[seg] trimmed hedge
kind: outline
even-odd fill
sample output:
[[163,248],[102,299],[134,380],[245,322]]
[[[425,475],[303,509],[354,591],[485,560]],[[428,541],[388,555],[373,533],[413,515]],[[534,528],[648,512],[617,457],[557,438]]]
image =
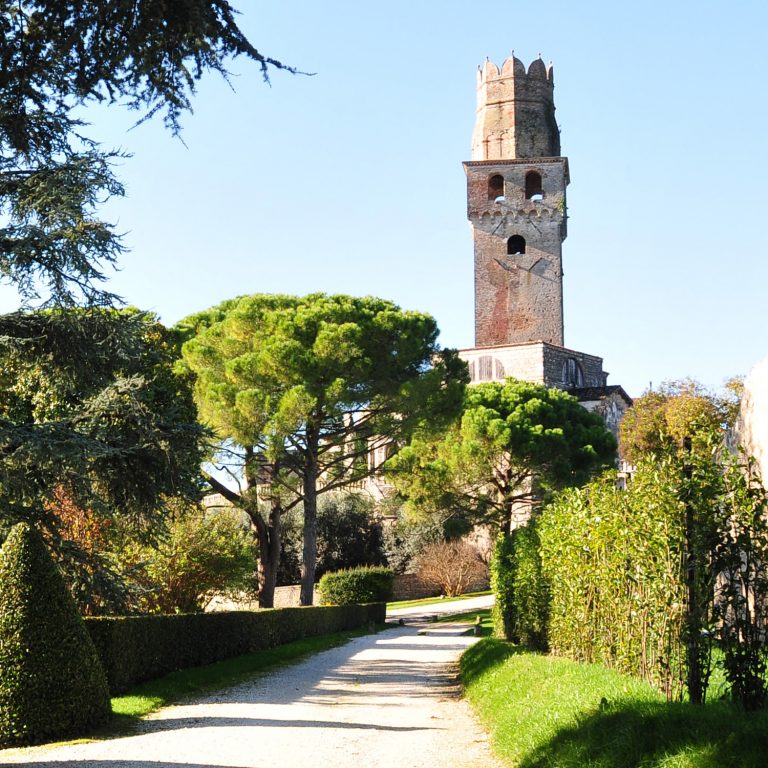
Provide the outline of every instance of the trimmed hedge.
[[76,606],[65,586],[60,573],[51,558],[39,533],[27,523],[20,523],[11,530],[0,552],[0,747],[32,744],[81,733],[91,727],[106,722],[111,712],[105,675]]
[[323,607],[308,607],[214,613],[87,618],[85,622],[107,675],[111,695],[118,695],[143,682],[160,677],[179,669],[204,665],[269,648],[303,638],[335,633],[364,626],[370,622],[383,623],[385,619],[386,605],[376,604]]
[[496,542],[491,565],[492,588],[496,597],[493,610],[494,630],[497,637],[514,641],[534,650],[548,650],[547,635],[549,612],[550,591],[542,573],[541,557],[539,553],[540,541],[535,518],[527,524],[513,531],[508,535],[501,534]]
[[371,566],[342,570],[325,574],[318,583],[318,591],[323,605],[343,605],[355,603],[384,602],[391,600],[394,577],[392,570],[388,568]]

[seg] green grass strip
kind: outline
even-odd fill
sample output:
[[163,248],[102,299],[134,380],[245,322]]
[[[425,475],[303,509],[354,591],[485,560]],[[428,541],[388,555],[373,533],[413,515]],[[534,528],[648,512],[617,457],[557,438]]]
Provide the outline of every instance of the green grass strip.
[[415,607],[435,605],[442,603],[465,600],[477,597],[491,595],[492,591],[484,591],[480,592],[467,593],[463,595],[455,597],[437,597],[414,600],[409,600],[394,602],[387,602],[387,608],[390,609]]
[[519,768],[738,768],[764,768],[768,763],[768,712],[744,714],[722,700],[699,707],[684,703],[670,703],[644,682],[621,675],[600,665],[588,665],[544,655],[529,653],[501,640],[485,638],[467,651],[460,662],[467,697],[492,735],[494,748],[507,765]]
[[493,621],[490,609],[479,609],[459,614],[449,614],[438,618],[438,623],[466,623],[472,625],[476,625],[478,618],[481,619],[479,623],[481,628],[480,636],[485,637],[492,635],[493,629]]

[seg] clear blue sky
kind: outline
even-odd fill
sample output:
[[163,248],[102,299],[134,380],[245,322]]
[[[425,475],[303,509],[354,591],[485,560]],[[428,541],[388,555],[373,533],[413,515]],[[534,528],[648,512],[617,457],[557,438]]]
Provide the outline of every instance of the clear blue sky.
[[232,64],[234,92],[214,74],[201,83],[193,114],[184,119],[183,145],[154,121],[127,132],[136,116],[118,108],[89,110],[93,136],[134,154],[119,170],[128,194],[107,208],[130,248],[109,286],[132,304],[156,311],[167,324],[234,295],[257,292],[377,294],[436,316],[445,346],[473,345],[473,258],[461,161],[468,159],[475,104],[475,70],[487,55],[499,64],[512,50],[527,63],[539,54],[555,63],[555,98],[564,154],[570,159],[569,235],[564,245],[566,346],[603,356],[610,380],[637,396],[652,382],[691,375],[714,387],[768,355],[768,231],[765,214],[768,47],[768,4],[761,2],[507,2],[495,4],[444,0],[390,0],[385,3],[233,0],[244,28],[260,51],[315,74],[311,78],[273,73],[271,88],[262,82],[258,68],[240,60]]

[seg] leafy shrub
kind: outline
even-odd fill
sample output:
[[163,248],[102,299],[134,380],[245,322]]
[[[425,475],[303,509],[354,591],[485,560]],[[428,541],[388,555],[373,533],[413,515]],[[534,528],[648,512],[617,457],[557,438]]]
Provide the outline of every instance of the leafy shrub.
[[746,711],[765,708],[768,697],[766,626],[768,622],[768,495],[762,485],[753,461],[748,458],[744,464],[727,467],[724,475],[726,523],[717,551],[715,566],[721,575],[717,580],[714,599],[715,609],[713,618],[718,627],[716,635],[723,652],[722,665],[732,698]]
[[394,576],[390,569],[382,567],[362,567],[325,574],[318,583],[318,589],[323,605],[343,605],[355,603],[367,603],[391,600],[392,589]]
[[496,598],[493,611],[495,635],[516,642],[537,650],[547,650],[547,628],[549,608],[549,590],[542,573],[539,549],[540,543],[535,521],[531,521],[528,525],[516,529],[509,535],[501,535],[497,540],[491,565],[491,584]]
[[186,507],[176,502],[176,517],[168,521],[165,535],[151,546],[129,535],[113,547],[115,555],[137,595],[134,602],[141,613],[195,612],[202,610],[215,595],[234,593],[241,595],[255,591],[255,574],[258,549],[251,534],[236,514],[227,510],[207,514],[195,507]]
[[42,533],[52,557],[61,571],[66,585],[76,604],[81,615],[120,615],[131,611],[134,588],[111,556],[111,536],[118,516],[99,514],[77,503],[71,494],[62,484],[54,489],[51,497],[45,504],[47,514]]
[[435,542],[426,546],[416,560],[418,577],[425,583],[442,590],[443,594],[453,596],[465,593],[472,587],[478,587],[487,585],[487,567],[476,548],[464,540],[450,540],[452,541]]
[[20,523],[11,530],[0,552],[0,710],[0,746],[29,744],[75,734],[107,720],[111,711],[104,671],[74,603],[39,534],[29,524]]
[[106,671],[111,695],[120,694],[141,682],[158,678],[175,670],[208,664],[308,637],[329,634],[365,626],[371,621],[382,623],[385,617],[385,604],[379,603],[371,605],[352,605],[325,607],[309,607],[213,613],[89,618],[85,622]]
[[496,540],[490,566],[490,572],[491,588],[495,597],[492,613],[494,629],[494,635],[498,638],[509,640],[514,639],[515,616],[514,607],[514,578],[515,574],[514,559],[514,548],[512,539],[509,535],[501,533]]

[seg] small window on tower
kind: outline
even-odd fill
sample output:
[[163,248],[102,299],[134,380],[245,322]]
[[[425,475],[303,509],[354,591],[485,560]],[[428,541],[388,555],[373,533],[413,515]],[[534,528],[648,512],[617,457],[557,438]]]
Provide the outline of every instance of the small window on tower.
[[490,177],[488,181],[488,200],[496,200],[504,197],[504,180],[503,176],[497,174]]
[[477,380],[482,381],[491,381],[493,378],[493,367],[494,359],[490,356],[483,356],[478,359],[478,375]]
[[539,201],[543,199],[543,193],[542,178],[541,174],[536,171],[530,171],[526,174],[525,181],[525,197],[530,200]]
[[519,235],[512,235],[507,242],[507,255],[517,255],[526,253],[526,239]]

